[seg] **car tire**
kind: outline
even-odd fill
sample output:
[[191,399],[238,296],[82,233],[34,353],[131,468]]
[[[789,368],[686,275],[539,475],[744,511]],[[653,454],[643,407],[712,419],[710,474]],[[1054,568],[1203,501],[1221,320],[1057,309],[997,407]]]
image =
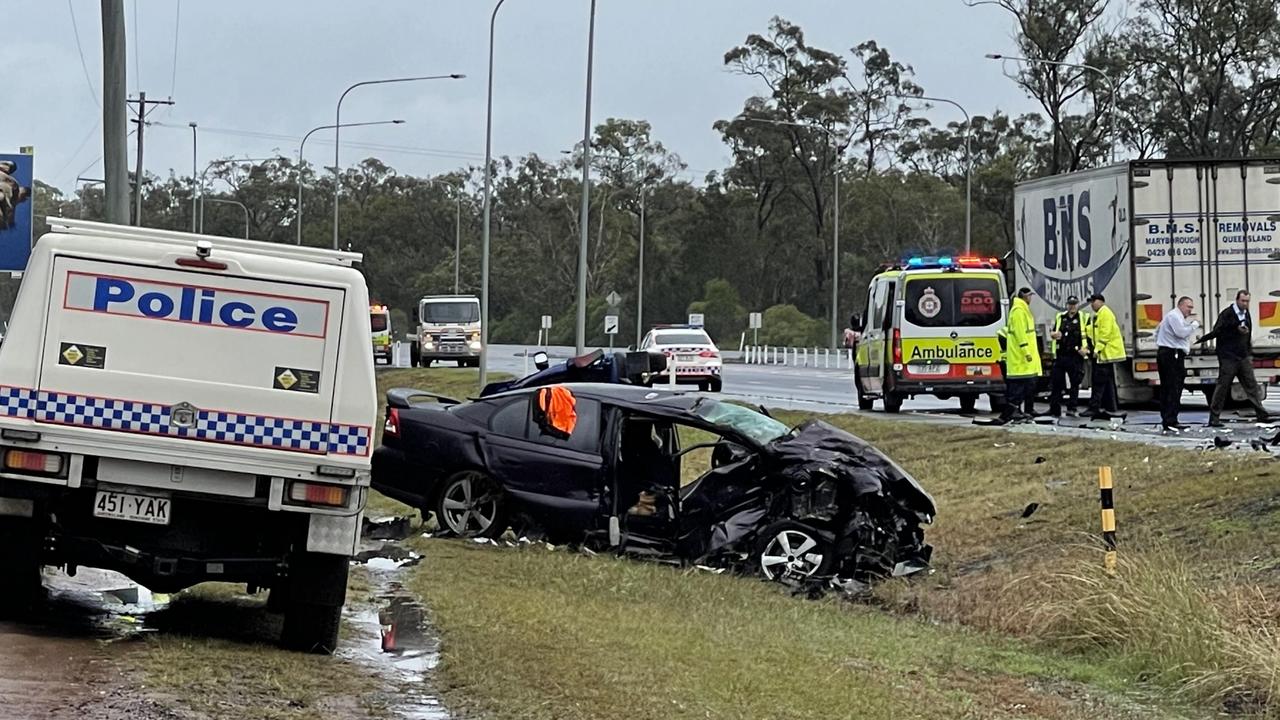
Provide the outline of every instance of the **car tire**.
[[722,380],[717,378],[712,380],[709,384],[711,392],[716,393],[720,393],[722,390]]
[[962,394],[958,396],[959,398],[960,408],[963,413],[971,413],[975,412],[977,400],[977,395],[971,394]]
[[305,653],[332,654],[337,648],[349,569],[348,557],[314,553],[302,553],[291,558],[288,573],[288,594],[283,603],[285,608],[280,644],[286,649]]
[[900,412],[905,398],[900,394],[890,391],[886,391],[882,399],[885,412],[895,414]]
[[699,381],[698,384],[698,390],[701,392],[708,392],[710,388],[709,382],[703,381]]
[[437,522],[442,532],[450,536],[467,538],[498,537],[507,529],[506,503],[499,485],[485,474],[477,471],[466,471],[452,476],[442,484],[436,499],[434,510]]
[[465,359],[460,359],[456,361],[456,366],[460,368],[465,367],[469,365],[469,361]]
[[795,521],[787,520],[770,525],[759,534],[753,558],[762,577],[771,582],[800,583],[810,578],[822,576],[830,572],[835,563],[835,547],[823,532],[809,525]]
[[415,368],[419,367],[421,360],[420,348],[418,342],[411,342],[410,349],[410,365]]

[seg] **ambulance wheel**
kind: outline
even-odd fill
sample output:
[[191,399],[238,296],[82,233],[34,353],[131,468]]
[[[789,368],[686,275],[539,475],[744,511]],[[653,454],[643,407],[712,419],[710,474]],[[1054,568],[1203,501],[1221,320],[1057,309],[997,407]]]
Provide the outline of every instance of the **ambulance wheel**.
[[884,411],[888,413],[899,413],[901,409],[904,399],[903,395],[888,391],[883,396]]
[[284,602],[285,606],[281,645],[287,649],[306,653],[331,654],[336,650],[348,577],[348,557],[314,553],[301,553],[291,558],[288,577],[289,590]]
[[410,365],[415,368],[420,366],[421,360],[419,343],[413,341],[410,346]]
[[960,404],[961,411],[965,413],[971,413],[975,411],[977,399],[978,396],[974,394],[963,394],[958,396]]
[[874,405],[874,399],[865,396],[860,382],[855,378],[854,384],[857,397],[857,401],[859,409],[865,411],[869,411],[873,409]]

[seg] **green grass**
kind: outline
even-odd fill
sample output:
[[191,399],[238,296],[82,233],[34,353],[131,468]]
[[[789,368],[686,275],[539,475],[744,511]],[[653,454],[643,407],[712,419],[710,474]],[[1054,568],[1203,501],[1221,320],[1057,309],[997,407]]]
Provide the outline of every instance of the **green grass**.
[[[1133,692],[1116,666],[1036,650],[1021,642],[987,636],[959,627],[942,627],[835,600],[809,601],[790,597],[778,587],[754,580],[540,548],[500,549],[459,542],[418,540],[426,559],[409,586],[426,599],[445,642],[440,680],[451,707],[495,719],[594,718],[816,718],[853,717],[864,719],[999,717],[1043,718],[1134,717],[1135,702],[1121,696]],[[1169,708],[1156,707],[1150,717],[1177,717]],[[1082,687],[1091,697],[1089,706],[1076,701]]]

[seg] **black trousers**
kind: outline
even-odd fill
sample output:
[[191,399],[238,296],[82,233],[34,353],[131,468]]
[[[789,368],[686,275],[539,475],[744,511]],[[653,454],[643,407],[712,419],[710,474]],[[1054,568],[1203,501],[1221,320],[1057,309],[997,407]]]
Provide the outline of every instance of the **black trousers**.
[[1217,420],[1230,394],[1230,390],[1233,380],[1238,379],[1258,418],[1266,418],[1268,414],[1262,403],[1262,391],[1256,380],[1251,357],[1237,358],[1219,356],[1219,374],[1210,405],[1210,422]]
[[1159,347],[1157,355],[1158,368],[1161,390],[1160,394],[1162,425],[1168,427],[1177,425],[1186,374],[1185,365],[1186,351],[1168,347]]
[[1025,410],[1024,406],[1034,402],[1034,390],[1036,381],[1036,377],[1021,377],[1019,378],[1005,378],[1006,390],[1005,396],[1006,406],[1000,417],[1007,420],[1021,412],[1031,413]]
[[1104,363],[1095,361],[1093,364],[1091,397],[1088,409],[1093,413],[1101,412],[1114,413],[1118,412],[1118,404],[1115,375],[1115,363]]
[[1061,354],[1056,357],[1051,372],[1051,391],[1049,412],[1053,415],[1061,414],[1061,397],[1069,392],[1067,396],[1067,410],[1075,411],[1079,403],[1079,392],[1084,377],[1085,363],[1084,358],[1074,351],[1064,349]]

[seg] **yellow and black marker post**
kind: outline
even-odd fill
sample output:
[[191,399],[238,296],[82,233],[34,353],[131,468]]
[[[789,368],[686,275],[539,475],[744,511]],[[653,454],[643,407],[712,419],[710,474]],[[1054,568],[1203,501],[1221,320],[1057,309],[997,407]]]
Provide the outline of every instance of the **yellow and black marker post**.
[[1116,523],[1114,507],[1112,469],[1108,466],[1099,467],[1099,483],[1101,507],[1102,536],[1106,549],[1104,557],[1104,568],[1110,575],[1115,573],[1117,561],[1116,538]]

